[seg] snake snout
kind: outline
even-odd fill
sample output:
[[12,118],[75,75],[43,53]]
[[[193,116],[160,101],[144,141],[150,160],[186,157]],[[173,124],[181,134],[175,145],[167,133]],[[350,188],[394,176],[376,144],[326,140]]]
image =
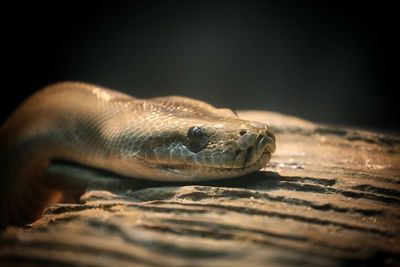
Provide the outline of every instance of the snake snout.
[[240,130],[239,134],[240,136],[238,142],[239,148],[242,150],[248,149],[250,147],[254,148],[258,152],[264,152],[266,149],[269,153],[273,153],[276,149],[275,145],[276,139],[274,134],[269,127],[265,124],[257,122],[251,122],[247,129]]
[[239,150],[237,153],[236,161],[239,162],[241,161],[243,165],[250,165],[260,159],[262,155],[266,153],[269,154],[274,152],[276,148],[275,143],[275,137],[272,131],[265,124],[256,122],[252,122],[249,126],[244,129],[240,130],[239,134],[239,138],[237,143]]
[[271,129],[267,130],[265,130],[265,134],[275,142],[276,140],[274,133],[271,131]]
[[275,137],[273,133],[267,131],[263,132],[265,133],[259,134],[256,145],[256,149],[259,150],[268,151],[266,152],[272,153],[274,152],[276,148]]
[[264,138],[265,138],[269,139],[267,143],[266,149],[271,153],[275,152],[276,148],[276,138],[273,132],[269,129],[270,130],[265,130],[265,134]]

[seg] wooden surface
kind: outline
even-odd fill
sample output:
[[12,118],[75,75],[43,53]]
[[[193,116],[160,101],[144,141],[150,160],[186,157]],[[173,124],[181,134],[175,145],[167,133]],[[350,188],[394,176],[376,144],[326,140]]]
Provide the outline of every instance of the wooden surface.
[[277,138],[277,150],[268,166],[259,172],[235,179],[200,183],[195,185],[147,183],[132,181],[100,182],[92,185],[81,198],[81,204],[61,204],[49,207],[42,218],[24,229],[10,227],[0,235],[0,265],[9,266],[284,266],[400,266],[400,138],[371,133],[317,125],[298,119],[269,112],[240,112],[241,117],[267,122],[274,127]]

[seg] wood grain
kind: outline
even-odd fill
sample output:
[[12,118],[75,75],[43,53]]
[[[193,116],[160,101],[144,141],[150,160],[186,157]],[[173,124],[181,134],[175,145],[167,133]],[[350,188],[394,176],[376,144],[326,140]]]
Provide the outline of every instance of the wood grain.
[[241,111],[239,116],[268,123],[275,129],[277,140],[277,150],[267,167],[256,173],[235,179],[191,184],[169,184],[122,180],[108,181],[91,184],[78,204],[59,204],[48,208],[42,218],[23,229],[9,226],[0,236],[0,265],[9,266],[286,266],[400,266],[400,137],[330,126],[317,125],[300,119],[270,112],[258,111]]

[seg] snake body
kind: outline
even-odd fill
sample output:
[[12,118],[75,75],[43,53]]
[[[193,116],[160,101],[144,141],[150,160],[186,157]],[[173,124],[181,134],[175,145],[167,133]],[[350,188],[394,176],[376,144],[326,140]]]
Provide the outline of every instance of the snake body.
[[78,82],[65,82],[52,85],[38,91],[24,102],[5,122],[0,129],[0,145],[1,205],[0,209],[1,225],[12,224],[23,224],[37,217],[47,203],[51,202],[57,189],[50,187],[42,174],[53,160],[64,160],[95,168],[105,169],[124,176],[151,180],[168,181],[196,181],[240,176],[260,169],[269,161],[271,154],[275,149],[275,138],[269,127],[264,123],[242,120],[230,109],[218,109],[206,103],[188,98],[176,96],[160,97],[143,100],[132,97],[126,94],[97,86]]

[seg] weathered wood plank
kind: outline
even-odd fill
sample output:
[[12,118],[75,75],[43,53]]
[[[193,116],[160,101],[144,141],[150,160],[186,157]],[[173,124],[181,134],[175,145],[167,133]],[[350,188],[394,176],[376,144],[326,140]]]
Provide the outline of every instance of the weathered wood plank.
[[61,204],[49,207],[42,218],[25,229],[10,227],[2,235],[0,241],[0,263],[9,266],[132,266],[229,266],[300,266],[400,266],[400,137],[319,125],[276,113],[244,111],[239,114],[250,119],[270,122],[277,134],[277,150],[268,166],[259,172],[235,179],[194,184],[167,184],[120,180],[114,183],[101,182],[92,185],[82,197],[80,204]]

